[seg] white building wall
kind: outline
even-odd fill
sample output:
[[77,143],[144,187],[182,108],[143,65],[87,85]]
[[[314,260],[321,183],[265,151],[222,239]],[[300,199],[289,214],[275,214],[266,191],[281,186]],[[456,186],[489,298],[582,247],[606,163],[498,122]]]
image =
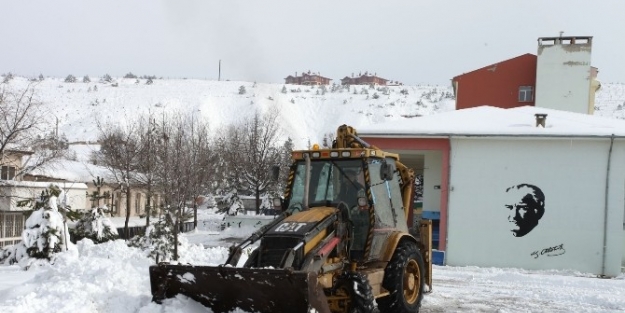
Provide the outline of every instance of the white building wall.
[[[448,216],[447,264],[458,266],[473,265],[477,266],[512,267],[531,269],[571,269],[584,272],[614,276],[619,274],[623,251],[623,223],[625,188],[625,142],[616,140],[613,149],[608,194],[607,228],[604,224],[607,161],[610,139],[486,139],[464,139],[452,139],[451,172],[451,187]],[[508,220],[509,209],[505,207],[508,195],[506,188],[522,183],[531,184],[540,188],[545,196],[545,212],[536,227],[525,236],[513,237]],[[607,236],[605,272],[603,268],[603,245],[604,228]]]
[[28,210],[32,207],[32,203],[27,207],[18,207],[17,202],[21,200],[32,199],[36,199],[40,197],[42,191],[47,190],[50,184],[55,184],[65,191],[68,198],[68,204],[74,209],[85,209],[87,185],[83,183],[43,182],[17,181],[7,181],[5,185],[0,186],[0,210],[9,211],[21,211]]
[[424,177],[423,194],[423,211],[431,211],[440,212],[441,199],[442,163],[442,151],[427,151],[422,154],[424,154],[424,168],[423,173]]
[[[556,39],[542,43],[539,38],[537,61],[535,106],[540,107],[588,114],[592,114],[593,110],[590,106],[591,68],[591,39],[584,43],[574,43],[566,42]],[[555,43],[548,46],[547,42]]]

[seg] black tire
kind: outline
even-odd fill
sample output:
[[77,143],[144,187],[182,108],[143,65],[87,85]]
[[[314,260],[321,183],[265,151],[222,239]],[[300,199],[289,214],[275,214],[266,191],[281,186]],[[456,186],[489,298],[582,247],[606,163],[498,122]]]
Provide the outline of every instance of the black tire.
[[386,267],[382,286],[391,293],[390,295],[377,299],[378,307],[381,313],[411,313],[418,312],[420,307],[424,292],[425,281],[424,276],[424,264],[422,256],[415,243],[406,241],[399,244],[391,260]]
[[372,289],[366,276],[360,273],[351,272],[347,272],[338,277],[336,292],[340,293],[345,292],[349,297],[349,301],[347,309],[345,312],[354,313],[369,313],[373,312],[374,306],[374,299]]

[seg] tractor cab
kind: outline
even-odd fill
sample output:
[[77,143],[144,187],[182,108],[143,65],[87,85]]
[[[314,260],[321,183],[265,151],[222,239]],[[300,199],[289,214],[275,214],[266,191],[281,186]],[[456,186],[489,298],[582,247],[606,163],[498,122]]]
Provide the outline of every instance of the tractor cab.
[[[377,242],[381,243],[388,237],[387,230],[393,229],[407,232],[406,214],[401,193],[401,180],[394,165],[395,161],[392,155],[375,155],[381,152],[370,149],[329,149],[325,150],[299,151],[293,152],[294,166],[293,174],[289,179],[283,206],[287,212],[292,214],[318,207],[334,207],[344,212],[343,216],[350,221],[350,254],[353,259],[364,261],[377,259],[383,252],[383,245],[375,246]],[[368,241],[374,244],[374,249],[370,249],[369,255],[365,255]]]

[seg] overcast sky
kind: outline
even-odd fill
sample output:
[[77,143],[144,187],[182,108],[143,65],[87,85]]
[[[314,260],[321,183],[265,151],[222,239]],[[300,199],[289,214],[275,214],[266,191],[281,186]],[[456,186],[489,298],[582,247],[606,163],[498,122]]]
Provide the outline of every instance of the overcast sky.
[[376,73],[382,77],[412,85],[421,83],[448,84],[453,76],[527,53],[537,53],[537,37],[556,36],[563,30],[565,36],[593,36],[592,65],[599,68],[599,80],[606,82],[625,82],[625,0],[533,0],[515,1],[493,0],[377,0],[328,0],[306,1],[282,0],[201,0],[162,1],[154,0],[60,1],[36,0],[26,1],[0,0],[0,73],[12,72],[20,75],[65,77],[69,74],[99,76],[107,73],[113,76],[122,76],[129,72],[141,75],[156,75],[160,77],[218,79],[219,60],[222,60],[221,79],[282,83],[287,75],[310,70],[339,82],[345,76],[367,71]]

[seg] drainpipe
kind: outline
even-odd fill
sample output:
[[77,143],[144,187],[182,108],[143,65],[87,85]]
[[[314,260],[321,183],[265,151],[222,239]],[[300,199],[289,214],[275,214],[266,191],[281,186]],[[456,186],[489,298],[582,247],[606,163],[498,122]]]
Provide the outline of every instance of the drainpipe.
[[[446,229],[445,238],[445,256],[446,254],[445,261],[447,258],[448,247],[449,227],[449,220],[450,194],[452,190],[451,175],[452,151],[452,147],[451,136],[448,136],[449,149],[448,156],[448,162],[447,167],[448,165],[447,178],[447,207],[445,208],[446,212],[446,218],[445,225]],[[440,228],[439,231],[440,232]]]
[[608,205],[609,183],[611,156],[613,148],[614,139],[614,135],[613,133],[610,139],[610,144],[607,162],[606,179],[604,201],[604,215],[603,236],[603,240],[602,263],[602,276],[605,276],[606,261],[607,245],[607,232],[608,210]]

